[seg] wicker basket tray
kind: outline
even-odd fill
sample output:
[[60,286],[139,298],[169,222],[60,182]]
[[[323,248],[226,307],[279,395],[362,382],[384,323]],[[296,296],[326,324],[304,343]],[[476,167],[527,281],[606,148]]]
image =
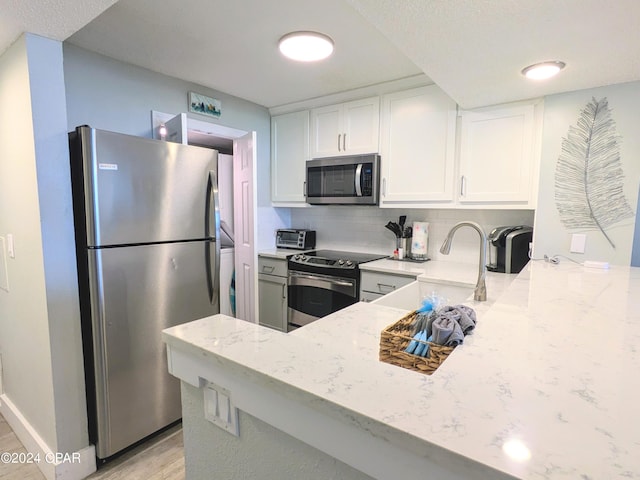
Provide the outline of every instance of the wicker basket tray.
[[412,329],[412,324],[418,312],[414,311],[384,329],[381,334],[379,359],[384,362],[402,367],[430,375],[442,364],[455,347],[449,347],[436,344],[429,342],[418,342],[428,344],[429,348],[427,357],[421,357],[405,352],[406,348],[413,338]]

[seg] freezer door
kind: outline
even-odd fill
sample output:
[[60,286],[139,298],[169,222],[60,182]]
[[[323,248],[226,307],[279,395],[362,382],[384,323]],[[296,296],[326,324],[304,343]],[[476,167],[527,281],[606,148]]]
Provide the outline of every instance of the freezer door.
[[213,211],[207,208],[210,190],[208,186],[211,172],[216,173],[217,165],[217,151],[210,149],[137,137],[83,127],[76,129],[81,143],[81,156],[73,161],[82,162],[83,182],[86,222],[87,246],[123,245],[207,238],[205,214],[213,215]]
[[[161,331],[165,328],[218,313],[220,306],[211,304],[206,261],[215,257],[206,253],[207,249],[214,248],[213,242],[188,242],[181,243],[98,249],[89,251],[89,261],[92,317],[91,321],[96,391],[97,457],[105,458],[158,430],[181,417],[179,381],[168,373],[165,344],[161,341]],[[209,265],[209,271],[214,271],[213,265]]]

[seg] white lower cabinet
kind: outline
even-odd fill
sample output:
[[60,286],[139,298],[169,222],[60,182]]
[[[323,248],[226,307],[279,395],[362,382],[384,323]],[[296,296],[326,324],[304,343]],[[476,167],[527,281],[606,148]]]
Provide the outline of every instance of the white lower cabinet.
[[465,205],[483,204],[535,208],[536,179],[538,170],[541,122],[541,107],[533,103],[498,106],[470,111],[460,111],[459,181],[458,203]]
[[380,206],[394,208],[400,206],[418,207],[454,203],[455,130],[456,126],[456,103],[438,87],[433,85],[385,95],[381,99],[381,146],[382,178]]
[[399,275],[387,273],[367,271],[361,271],[360,296],[360,301],[370,302],[378,299],[416,280],[417,275]]
[[287,310],[288,304],[287,281],[287,264],[285,259],[276,259],[267,257],[259,256],[258,260],[259,270],[258,278],[259,318],[259,324],[268,327],[284,332],[287,332]]

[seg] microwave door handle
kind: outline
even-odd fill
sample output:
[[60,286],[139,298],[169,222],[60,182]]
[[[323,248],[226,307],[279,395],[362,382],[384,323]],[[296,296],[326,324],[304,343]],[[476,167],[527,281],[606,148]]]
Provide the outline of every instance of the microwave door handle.
[[362,197],[362,168],[363,164],[358,164],[356,168],[355,177],[355,186],[356,196],[361,197]]

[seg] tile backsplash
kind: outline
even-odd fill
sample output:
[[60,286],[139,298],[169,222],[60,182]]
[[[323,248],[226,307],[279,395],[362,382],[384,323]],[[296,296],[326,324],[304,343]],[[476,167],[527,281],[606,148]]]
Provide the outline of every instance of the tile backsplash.
[[364,206],[319,206],[306,208],[291,208],[291,227],[315,229],[317,233],[317,247],[341,250],[362,251],[392,255],[396,243],[394,234],[384,227],[389,221],[397,222],[400,215],[407,215],[406,225],[412,225],[413,221],[429,221],[428,255],[432,259],[470,263],[477,263],[479,242],[477,232],[470,228],[462,228],[456,232],[449,256],[440,254],[439,249],[449,230],[459,221],[473,221],[481,225],[487,235],[494,227],[508,225],[526,225],[533,226],[534,210],[470,210],[448,209],[387,209]]

